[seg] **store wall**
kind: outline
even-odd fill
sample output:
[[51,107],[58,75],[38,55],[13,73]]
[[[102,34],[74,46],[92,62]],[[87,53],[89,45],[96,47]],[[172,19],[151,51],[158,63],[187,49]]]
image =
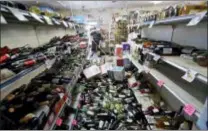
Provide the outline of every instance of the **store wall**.
[[75,34],[74,30],[67,28],[69,29],[62,28],[64,27],[46,26],[39,26],[35,27],[31,25],[10,24],[9,24],[5,25],[1,25],[1,47],[6,46],[10,47],[11,48],[20,47],[25,45],[28,44],[32,47],[37,47],[46,43],[50,41],[49,40],[55,36],[59,36],[61,37],[65,35],[66,34]]
[[193,46],[199,49],[207,49],[207,34],[208,36],[207,29],[207,22],[205,21],[206,22],[202,22],[195,26],[186,26],[187,23],[182,23],[177,25],[173,28],[171,25],[167,25],[153,26],[152,28],[146,27],[142,29],[142,37],[147,38],[149,38],[157,40],[171,41],[184,46]]
[[181,24],[177,25],[173,31],[173,36],[172,41],[176,43],[178,43],[185,46],[193,46],[200,49],[206,49],[208,48],[207,41],[208,43],[207,35],[208,37],[207,26],[207,21],[204,21],[195,26],[186,26],[186,24]]

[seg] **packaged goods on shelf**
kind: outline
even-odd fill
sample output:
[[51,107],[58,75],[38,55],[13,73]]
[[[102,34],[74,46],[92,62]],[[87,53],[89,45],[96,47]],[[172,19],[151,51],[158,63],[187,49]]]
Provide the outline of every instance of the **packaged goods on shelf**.
[[[35,65],[39,64],[43,64],[47,59],[51,59],[55,57],[55,55],[62,53],[63,53],[72,45],[69,45],[65,42],[72,42],[80,40],[80,38],[76,36],[71,36],[65,35],[61,40],[59,37],[55,37],[50,40],[49,43],[42,46],[36,48],[32,48],[25,46],[17,48],[11,49],[7,47],[2,47],[1,49],[0,64],[0,68],[3,69],[5,68],[17,74],[17,73],[21,72],[21,71],[34,66]],[[71,39],[66,39],[69,37]]]
[[185,4],[187,5],[182,5],[168,6],[167,8],[163,9],[159,12],[157,13],[153,12],[149,14],[145,17],[144,18],[144,22],[151,21],[156,21],[156,20],[158,21],[164,19],[173,17],[189,15],[194,14],[205,11],[208,9],[207,4]]
[[[3,122],[1,129],[52,129],[58,117],[57,117],[61,112],[63,107],[69,99],[69,89],[73,87],[69,85],[74,81],[74,79],[78,72],[75,72],[76,68],[80,66],[85,55],[85,50],[79,49],[72,50],[73,54],[72,56],[65,55],[61,58],[56,60],[50,69],[46,70],[31,80],[31,81],[27,86],[25,85],[16,89],[8,94],[2,101],[1,106],[1,118]],[[52,120],[48,119],[52,116],[56,116]],[[48,124],[50,126],[47,128]]]
[[119,44],[121,44],[121,42],[125,42],[127,39],[128,34],[127,31],[127,21],[123,20],[119,20],[116,25],[115,34],[114,32],[115,38],[115,42]]

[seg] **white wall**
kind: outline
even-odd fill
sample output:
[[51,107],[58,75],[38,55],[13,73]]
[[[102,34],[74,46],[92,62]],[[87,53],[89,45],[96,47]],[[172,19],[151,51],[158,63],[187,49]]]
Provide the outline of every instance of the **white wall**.
[[61,37],[67,34],[75,34],[74,30],[68,28],[66,29],[62,27],[48,26],[39,26],[35,27],[31,25],[12,24],[9,24],[5,25],[1,25],[1,47],[6,46],[7,46],[11,48],[20,47],[25,45],[28,44],[32,47],[36,47],[46,43],[49,42],[50,39],[56,36],[60,36]]

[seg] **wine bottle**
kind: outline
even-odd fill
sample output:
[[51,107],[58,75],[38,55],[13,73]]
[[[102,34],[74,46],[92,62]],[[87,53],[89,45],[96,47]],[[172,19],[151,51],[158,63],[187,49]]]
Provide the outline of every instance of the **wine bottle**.
[[39,109],[35,111],[35,112],[27,114],[27,115],[20,119],[20,123],[23,123],[27,124],[28,122],[30,129],[35,129],[36,129],[36,130],[40,128],[40,127],[43,123],[44,122],[43,120],[48,116],[49,110],[50,108],[46,105],[44,106],[42,106],[38,108]]

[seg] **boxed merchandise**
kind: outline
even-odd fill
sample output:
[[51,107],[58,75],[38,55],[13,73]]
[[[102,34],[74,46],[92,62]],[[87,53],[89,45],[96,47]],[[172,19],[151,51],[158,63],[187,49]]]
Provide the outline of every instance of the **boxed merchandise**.
[[116,63],[117,66],[124,66],[124,63],[123,60],[124,62],[123,58],[117,58]]
[[129,54],[130,52],[130,44],[126,43],[127,42],[122,42],[123,51],[123,55]]
[[115,50],[115,56],[122,57],[123,53],[123,50],[121,45],[116,45]]
[[113,69],[108,71],[108,75],[112,80],[119,81],[123,81],[125,77],[124,67],[123,69],[123,67],[115,66],[117,67],[113,67]]
[[130,62],[129,58],[125,57],[123,59],[123,64],[124,68],[129,68],[131,66],[131,62]]
[[96,65],[94,65],[90,67],[83,70],[83,72],[86,78],[89,79],[100,74],[101,73],[100,68]]

